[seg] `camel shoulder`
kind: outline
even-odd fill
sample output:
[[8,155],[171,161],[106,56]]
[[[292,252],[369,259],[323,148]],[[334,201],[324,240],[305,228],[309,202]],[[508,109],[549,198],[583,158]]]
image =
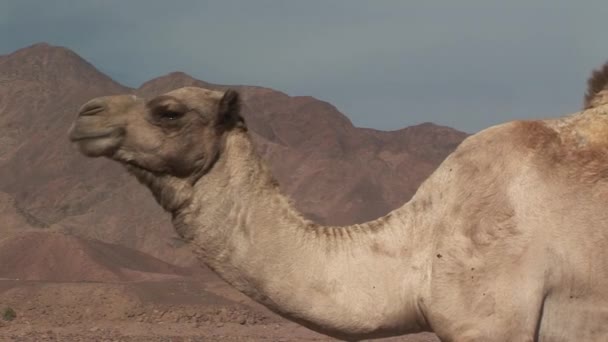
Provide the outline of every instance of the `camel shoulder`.
[[599,179],[608,179],[608,104],[586,110],[569,116],[546,120],[523,120],[513,121],[490,127],[465,139],[449,159],[451,163],[466,164],[468,169],[473,165],[486,167],[502,173],[508,169],[515,170],[523,166],[532,167],[542,172],[560,172],[562,176],[575,177],[580,180],[595,181]]
[[580,181],[589,181],[593,182],[604,179],[608,180],[608,106],[599,106],[566,117],[549,120],[516,121],[505,124],[502,128],[505,137],[511,137],[510,142],[512,150],[519,152],[514,154],[530,156],[530,161],[535,163],[537,168],[541,168],[548,172],[557,172],[566,177],[575,178]]

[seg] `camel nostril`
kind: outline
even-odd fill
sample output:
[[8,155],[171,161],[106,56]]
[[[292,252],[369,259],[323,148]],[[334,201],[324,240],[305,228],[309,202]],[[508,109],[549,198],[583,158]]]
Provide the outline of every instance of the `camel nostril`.
[[97,102],[92,102],[85,104],[80,110],[78,116],[91,116],[103,111],[107,108],[104,104]]

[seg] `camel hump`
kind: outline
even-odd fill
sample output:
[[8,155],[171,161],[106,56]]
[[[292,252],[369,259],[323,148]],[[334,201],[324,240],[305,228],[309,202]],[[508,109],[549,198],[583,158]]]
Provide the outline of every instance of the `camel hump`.
[[587,91],[585,95],[584,105],[584,109],[594,108],[608,103],[608,62],[600,68],[593,71],[591,76],[587,82]]

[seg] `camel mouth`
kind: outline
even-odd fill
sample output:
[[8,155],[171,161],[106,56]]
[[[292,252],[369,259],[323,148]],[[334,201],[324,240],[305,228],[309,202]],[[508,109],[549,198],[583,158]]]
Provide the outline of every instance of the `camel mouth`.
[[77,146],[82,154],[89,157],[111,156],[119,147],[122,141],[122,134],[120,129],[108,129],[99,131],[97,130],[85,130],[77,126],[79,125],[73,125],[69,133],[69,140]]
[[92,140],[108,138],[112,137],[114,134],[114,132],[105,133],[97,134],[84,134],[76,132],[77,133],[74,133],[70,134],[70,140],[75,143],[84,141],[88,140]]
[[[78,119],[74,121],[69,129],[68,134],[69,140],[73,142],[96,139],[101,139],[113,136],[118,136],[125,132],[120,126],[116,125],[110,124],[105,119],[89,116],[81,116]],[[91,109],[91,111],[96,111],[100,109],[97,107]]]
[[[84,117],[76,120],[71,126],[68,132],[69,141],[76,142],[90,140],[107,138],[113,136],[117,136],[121,134],[121,130],[119,127],[107,125],[94,118]],[[97,110],[95,107],[93,110]]]

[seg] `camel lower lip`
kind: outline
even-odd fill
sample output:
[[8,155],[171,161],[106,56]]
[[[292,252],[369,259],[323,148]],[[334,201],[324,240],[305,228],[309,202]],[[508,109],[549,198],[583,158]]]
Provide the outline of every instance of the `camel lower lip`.
[[99,139],[106,138],[112,136],[112,133],[105,133],[107,134],[91,135],[79,136],[75,136],[71,137],[71,140],[74,142],[89,140]]

